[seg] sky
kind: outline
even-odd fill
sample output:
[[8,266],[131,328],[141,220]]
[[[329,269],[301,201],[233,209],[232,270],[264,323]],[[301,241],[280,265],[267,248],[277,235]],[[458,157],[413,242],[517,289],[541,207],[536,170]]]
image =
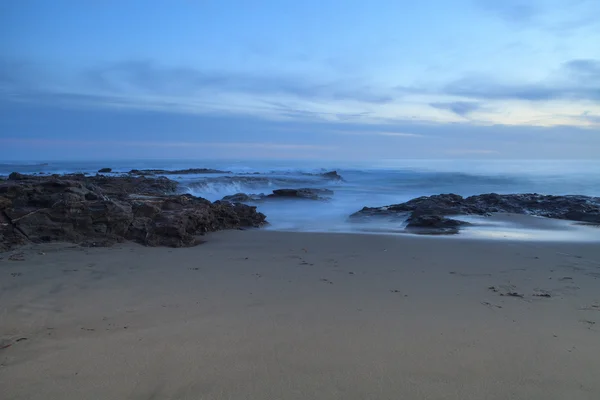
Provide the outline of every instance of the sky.
[[72,0],[19,0],[0,3],[0,160],[117,159],[129,158],[298,159],[366,160],[386,158],[465,159],[598,159],[600,152],[600,0],[375,0],[371,1],[339,0],[169,0]]

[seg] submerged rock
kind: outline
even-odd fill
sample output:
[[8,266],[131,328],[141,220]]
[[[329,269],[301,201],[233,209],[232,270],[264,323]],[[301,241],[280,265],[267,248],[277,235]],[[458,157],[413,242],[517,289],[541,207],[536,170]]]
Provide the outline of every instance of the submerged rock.
[[545,217],[594,223],[600,223],[600,198],[596,197],[570,195],[560,196],[533,194],[509,194],[503,195],[491,193],[464,198],[455,194],[445,194],[421,197],[399,204],[375,208],[366,207],[350,216],[352,219],[370,217],[404,218],[409,217],[409,221],[420,216],[435,216],[442,217],[450,215],[489,215],[493,213],[506,213],[525,214]]
[[334,191],[327,189],[305,188],[299,189],[283,189],[273,190],[273,193],[266,197],[273,198],[295,198],[317,200],[326,200],[330,198],[321,196],[323,195],[333,195]]
[[112,172],[112,169],[110,168],[102,168],[97,171],[99,173],[108,173]]
[[321,177],[332,180],[342,181],[344,180],[341,175],[339,175],[337,171],[334,170],[334,171],[327,172],[320,174]]
[[300,189],[281,189],[273,190],[272,194],[267,195],[263,194],[251,194],[239,193],[232,195],[225,196],[221,199],[224,201],[236,203],[259,202],[278,199],[297,199],[320,200],[328,200],[331,198],[323,196],[335,194],[332,190],[316,188],[302,188]]
[[422,215],[416,216],[412,215],[408,220],[408,223],[405,229],[413,233],[424,234],[455,234],[459,233],[459,227],[469,225],[470,223],[463,221],[448,218],[436,215]]
[[253,194],[237,193],[237,194],[225,196],[221,200],[224,201],[236,203],[241,203],[257,201],[264,199],[265,195],[263,194],[258,194],[260,195]]
[[175,247],[190,246],[197,243],[196,236],[213,231],[246,227],[259,227],[266,223],[264,214],[257,212],[255,207],[244,205],[210,201],[189,195],[175,195],[177,183],[166,178],[86,176],[75,174],[69,175],[44,177],[20,175],[18,180],[11,180],[0,183],[0,250],[6,250],[16,245],[27,242],[65,241],[81,244],[108,245],[125,240],[131,240],[148,246],[170,246]]

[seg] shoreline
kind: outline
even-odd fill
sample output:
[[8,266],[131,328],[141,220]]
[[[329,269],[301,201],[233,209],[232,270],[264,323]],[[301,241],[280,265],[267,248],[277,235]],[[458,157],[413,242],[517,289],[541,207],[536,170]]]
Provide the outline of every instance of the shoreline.
[[473,224],[464,228],[458,234],[420,234],[404,230],[404,224],[396,223],[374,223],[362,225],[356,222],[345,223],[337,227],[305,230],[273,228],[268,225],[259,229],[271,232],[363,235],[382,235],[416,237],[425,238],[430,237],[435,238],[477,240],[506,240],[544,242],[600,242],[599,226],[595,224],[587,224],[576,221],[563,220],[531,215],[503,213],[496,213],[489,216],[466,215],[454,216]]
[[[154,174],[168,171],[162,170],[132,171],[125,176],[87,175],[78,174],[43,176],[12,172],[6,181],[0,181],[0,250],[7,250],[24,243],[66,241],[94,246],[110,245],[127,239],[150,246],[188,247],[199,243],[198,235],[216,231],[264,226],[272,216],[272,230],[317,231],[412,233],[422,235],[453,235],[461,232],[472,237],[485,235],[543,240],[591,240],[595,235],[594,226],[582,225],[575,226],[568,222],[542,222],[506,214],[533,215],[560,220],[600,224],[600,198],[581,195],[569,196],[540,195],[536,193],[510,194],[489,193],[464,197],[453,193],[418,197],[404,202],[381,207],[365,207],[341,219],[333,204],[333,190],[323,188],[274,189],[270,195],[253,196],[241,193],[214,201],[182,192],[181,182]],[[325,182],[346,182],[335,170],[310,177]],[[221,170],[196,169],[169,171],[174,173],[196,172],[221,171]],[[248,177],[263,182],[266,178]],[[257,201],[266,207],[257,208]],[[560,229],[565,235],[555,234]]]
[[133,243],[120,243],[110,248],[91,248],[55,243],[22,248],[23,261],[0,260],[0,342],[8,347],[0,350],[0,383],[7,399],[203,398],[370,399],[410,398],[485,399],[593,399],[600,393],[595,373],[600,367],[600,296],[600,249],[593,243],[498,240],[413,236],[282,232],[251,230],[212,232],[203,245],[187,248],[144,247]]

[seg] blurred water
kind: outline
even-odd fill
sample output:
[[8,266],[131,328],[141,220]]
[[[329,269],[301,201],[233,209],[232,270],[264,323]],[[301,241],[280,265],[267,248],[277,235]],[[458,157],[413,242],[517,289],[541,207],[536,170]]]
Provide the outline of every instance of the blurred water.
[[[348,226],[347,217],[365,206],[381,206],[403,202],[416,197],[442,193],[455,193],[465,196],[490,192],[507,193],[577,194],[600,196],[600,161],[564,160],[540,161],[500,160],[381,160],[373,162],[258,161],[138,160],[112,161],[26,163],[18,164],[0,164],[0,175],[6,175],[14,171],[25,173],[55,173],[76,172],[95,173],[99,168],[111,167],[116,175],[130,170],[148,168],[159,169],[213,168],[232,172],[221,174],[168,176],[179,181],[188,192],[215,201],[224,196],[241,192],[250,194],[267,193],[280,188],[329,188],[336,193],[327,202],[303,200],[270,201],[258,204],[258,208],[267,215],[271,225],[270,229],[308,231],[343,231],[361,229],[360,225]],[[344,178],[343,182],[332,181],[313,175],[336,169]],[[394,230],[401,229],[397,225],[391,224],[377,229]]]

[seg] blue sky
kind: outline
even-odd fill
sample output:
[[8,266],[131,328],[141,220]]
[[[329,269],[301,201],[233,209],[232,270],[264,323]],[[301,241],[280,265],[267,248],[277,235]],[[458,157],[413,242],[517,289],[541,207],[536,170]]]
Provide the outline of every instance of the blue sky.
[[598,158],[600,147],[600,0],[544,0],[312,1],[228,1],[224,0],[122,1],[20,0],[0,3],[0,141],[2,159],[133,158],[316,158],[339,159],[415,158]]

